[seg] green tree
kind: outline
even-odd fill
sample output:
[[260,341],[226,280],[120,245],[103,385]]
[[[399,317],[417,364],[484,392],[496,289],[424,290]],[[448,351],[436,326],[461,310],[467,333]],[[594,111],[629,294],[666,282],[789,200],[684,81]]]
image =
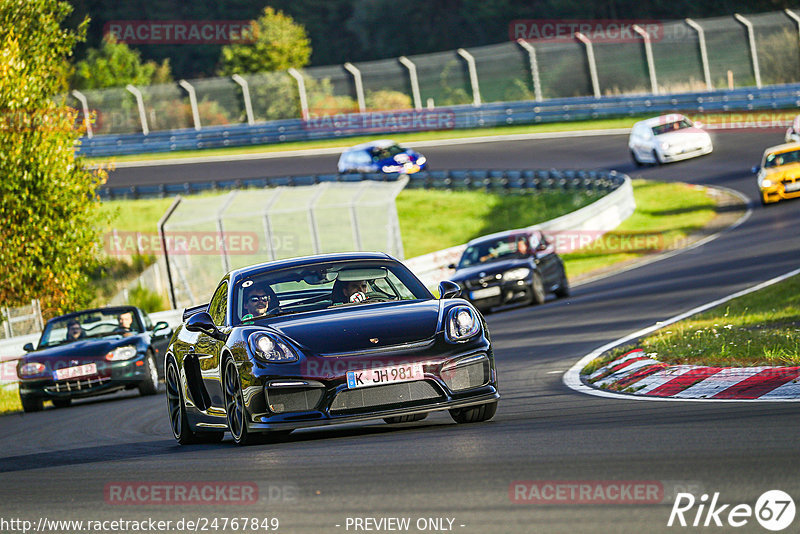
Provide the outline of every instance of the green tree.
[[310,41],[304,27],[298,24],[289,16],[268,6],[256,21],[253,21],[251,42],[228,45],[222,48],[219,74],[226,75],[285,70],[292,67],[300,68],[308,64],[311,53]]
[[123,87],[129,84],[138,85],[148,85],[156,83],[166,83],[172,81],[168,58],[159,64],[153,61],[142,62],[139,51],[130,49],[126,43],[117,42],[113,35],[109,34],[104,37],[99,49],[89,49],[86,59],[80,61],[76,64],[72,82],[73,87],[77,89],[96,89],[112,87]]
[[89,301],[91,296],[86,273],[95,258],[97,187],[105,178],[104,171],[88,171],[74,153],[74,144],[81,134],[76,125],[76,112],[52,97],[64,89],[66,81],[66,62],[76,42],[84,37],[86,20],[74,31],[62,28],[61,24],[71,11],[69,3],[59,0],[0,0],[0,159],[0,243],[0,304],[14,306],[39,297],[46,315],[73,309]]

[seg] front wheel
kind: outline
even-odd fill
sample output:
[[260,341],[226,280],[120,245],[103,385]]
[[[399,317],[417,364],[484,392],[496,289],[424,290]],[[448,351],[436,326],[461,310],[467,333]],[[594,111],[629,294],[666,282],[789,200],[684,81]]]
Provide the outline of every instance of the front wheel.
[[562,265],[562,272],[558,288],[554,291],[555,295],[559,298],[564,298],[570,296],[570,288],[567,276],[565,270]]
[[543,281],[540,274],[537,272],[533,272],[533,279],[531,285],[531,305],[540,305],[544,303],[546,299],[546,292]]
[[147,352],[145,359],[145,378],[138,386],[139,394],[144,396],[157,394],[158,384],[158,372],[154,356],[151,352]]
[[656,149],[653,150],[654,165],[658,166],[663,164],[663,162]]
[[58,398],[52,400],[53,405],[57,408],[66,408],[70,406],[71,404],[71,398]]
[[224,382],[225,404],[229,429],[234,440],[239,445],[248,445],[257,442],[256,435],[248,431],[246,423],[246,419],[244,400],[238,370],[232,358],[228,358],[225,365]]
[[495,415],[497,408],[497,401],[493,401],[493,402],[477,406],[448,410],[451,416],[455,422],[460,424],[467,423],[481,422],[489,420]]
[[636,167],[640,167],[644,164],[641,162],[633,149],[631,149],[630,152],[631,157],[633,162]]
[[43,409],[43,400],[38,397],[34,397],[20,396],[21,404],[24,412],[26,413],[42,411]]

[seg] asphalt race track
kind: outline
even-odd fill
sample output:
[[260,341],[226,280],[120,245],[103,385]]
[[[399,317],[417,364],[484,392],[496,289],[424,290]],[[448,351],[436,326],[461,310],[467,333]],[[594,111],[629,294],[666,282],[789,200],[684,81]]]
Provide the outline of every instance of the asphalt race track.
[[[180,447],[171,438],[163,395],[148,399],[126,394],[80,402],[68,409],[0,417],[0,481],[3,518],[170,520],[235,517],[280,519],[279,532],[357,532],[355,518],[410,518],[409,532],[421,532],[431,518],[444,522],[428,532],[636,532],[697,531],[701,528],[667,526],[675,492],[714,496],[729,507],[719,516],[725,527],[707,527],[706,531],[731,532],[727,514],[737,503],[752,506],[763,492],[779,488],[800,502],[800,404],[788,402],[665,402],[603,398],[574,392],[562,384],[563,373],[577,360],[599,346],[674,315],[797,268],[800,260],[800,201],[791,201],[764,208],[758,203],[754,177],[750,172],[765,147],[782,141],[782,132],[753,130],[715,133],[715,152],[706,157],[656,168],[635,169],[628,158],[625,135],[429,147],[423,151],[436,168],[613,168],[638,177],[724,186],[748,195],[753,206],[752,216],[738,227],[693,250],[575,288],[572,297],[540,306],[519,308],[488,315],[495,348],[502,397],[496,417],[489,423],[458,426],[443,412],[421,422],[402,425],[370,424],[297,431],[284,442],[241,448],[228,439],[221,444]],[[334,172],[337,156],[325,156],[210,164],[120,169],[111,175],[109,185]],[[245,482],[259,486],[258,503],[249,505],[119,505],[107,503],[104,491],[110,483]],[[665,491],[660,504],[580,503],[541,504],[512,502],[514,481],[610,481],[630,485],[649,480]],[[765,532],[753,516],[739,532]],[[684,515],[691,525],[698,510],[697,504]],[[798,532],[799,517],[786,532]]]

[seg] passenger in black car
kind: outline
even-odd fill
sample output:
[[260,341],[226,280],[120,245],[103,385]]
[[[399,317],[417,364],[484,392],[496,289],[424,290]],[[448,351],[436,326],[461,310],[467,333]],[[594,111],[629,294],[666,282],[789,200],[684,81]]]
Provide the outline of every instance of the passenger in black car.
[[332,291],[332,300],[334,304],[352,303],[361,302],[367,299],[366,294],[368,290],[368,283],[366,280],[354,281],[346,281],[344,282],[337,280],[334,284]]

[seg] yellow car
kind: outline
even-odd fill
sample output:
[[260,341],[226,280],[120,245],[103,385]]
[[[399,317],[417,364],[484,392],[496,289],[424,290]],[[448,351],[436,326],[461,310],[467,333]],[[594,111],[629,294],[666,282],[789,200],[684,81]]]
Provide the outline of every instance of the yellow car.
[[760,166],[753,169],[757,176],[757,184],[760,190],[761,200],[764,205],[786,199],[800,197],[800,142],[779,145],[767,149],[764,153]]

